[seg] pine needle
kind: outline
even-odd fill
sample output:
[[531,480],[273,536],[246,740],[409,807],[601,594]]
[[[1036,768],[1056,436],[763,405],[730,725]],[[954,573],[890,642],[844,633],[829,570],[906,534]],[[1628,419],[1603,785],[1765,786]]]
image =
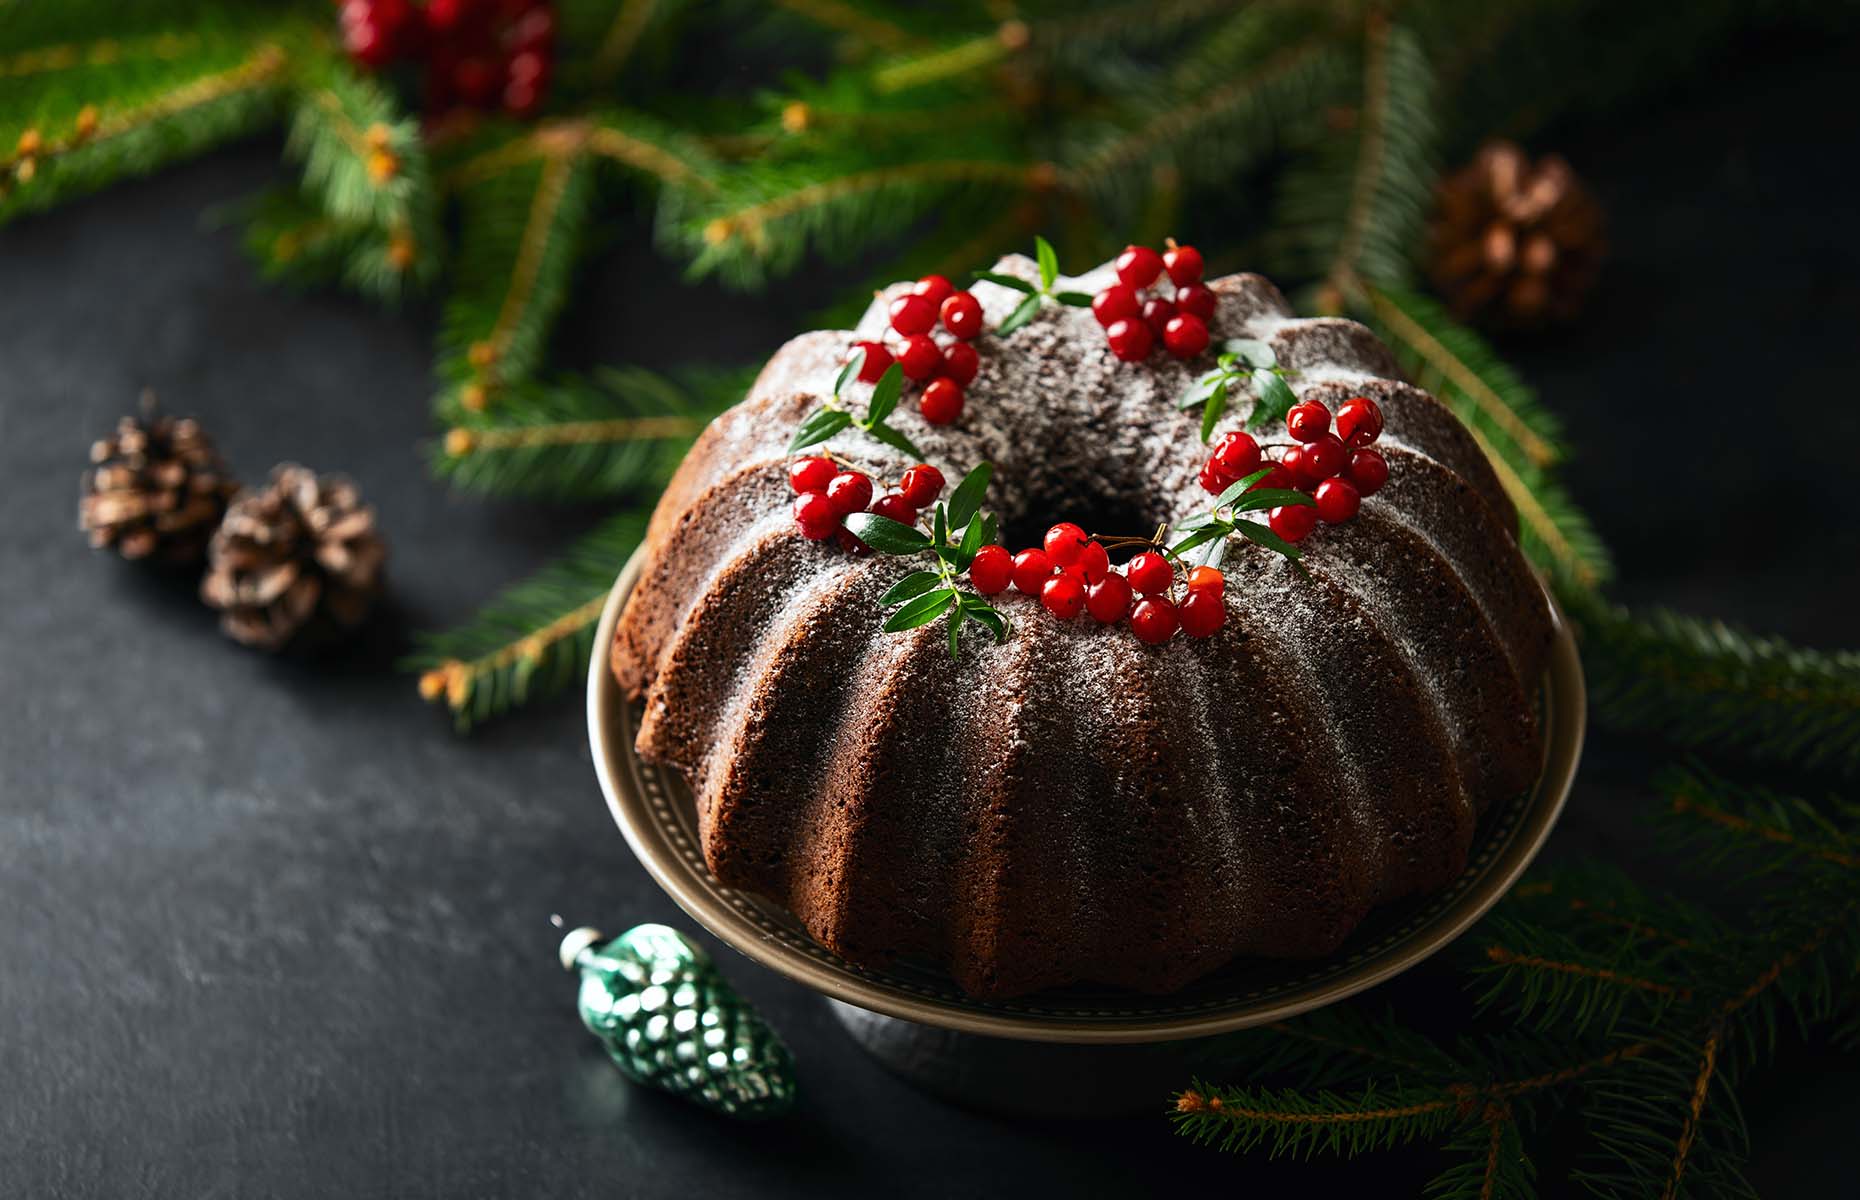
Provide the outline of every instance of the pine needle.
[[467,624],[441,633],[421,635],[421,649],[405,664],[421,671],[419,686],[422,696],[449,709],[462,730],[537,697],[555,693],[584,677],[592,650],[594,627],[618,573],[644,533],[645,521],[640,514],[623,514],[611,519],[576,544],[562,559],[506,591]]

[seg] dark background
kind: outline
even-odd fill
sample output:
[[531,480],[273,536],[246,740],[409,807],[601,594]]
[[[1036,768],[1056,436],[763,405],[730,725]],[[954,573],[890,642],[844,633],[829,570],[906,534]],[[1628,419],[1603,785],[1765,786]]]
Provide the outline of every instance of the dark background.
[[[633,861],[600,802],[577,701],[541,707],[461,740],[389,665],[411,630],[457,622],[598,514],[450,497],[424,475],[431,312],[387,318],[345,297],[299,297],[262,284],[210,212],[276,175],[277,146],[261,142],[0,231],[0,1196],[416,1195],[1125,1194],[1180,1187],[1354,1186],[1407,1196],[1440,1164],[1424,1153],[1308,1169],[1232,1158],[1176,1140],[1162,1116],[1111,1123],[1008,1122],[947,1107],[894,1080],[847,1042],[818,999],[724,951],[720,960],[797,1051],[804,1093],[799,1114],[774,1128],[733,1126],[623,1082],[573,1016],[574,981],[555,965],[551,912],[616,931],[638,920],[685,921]],[[1853,48],[1756,45],[1624,119],[1556,131],[1536,146],[1564,150],[1610,210],[1615,254],[1588,318],[1576,331],[1505,349],[1566,421],[1581,453],[1566,478],[1620,560],[1619,598],[1715,614],[1819,646],[1853,645],[1860,589],[1854,356],[1860,319],[1854,211],[1860,56]],[[204,422],[248,480],[283,458],[354,475],[377,506],[393,547],[394,608],[350,654],[315,666],[265,659],[222,641],[188,587],[88,553],[75,529],[75,483],[87,446],[147,385]],[[801,282],[764,301],[673,288],[677,269],[651,258],[639,230],[613,229],[562,335],[568,362],[752,362],[791,334],[795,299],[825,301],[826,284]],[[1746,1090],[1754,1181],[1770,1195],[1832,1195],[1850,1187],[1841,1137],[1856,1125],[1860,1062],[1785,1041],[1780,1062]],[[1598,731],[1551,855],[1641,852],[1630,814],[1662,749]],[[1567,1149],[1553,1143],[1538,1161],[1545,1194],[1566,1193]],[[1425,969],[1399,987],[1420,1000],[1458,995],[1453,978]]]

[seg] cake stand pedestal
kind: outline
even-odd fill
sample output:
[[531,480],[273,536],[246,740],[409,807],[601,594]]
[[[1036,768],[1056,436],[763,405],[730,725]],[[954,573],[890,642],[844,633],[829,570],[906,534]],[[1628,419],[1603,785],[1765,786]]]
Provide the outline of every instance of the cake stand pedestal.
[[1155,1111],[1196,1075],[1219,1074],[1224,1061],[1220,1037],[1161,1042],[1082,1045],[985,1036],[883,1015],[830,998],[825,1001],[849,1036],[890,1071],[926,1092],[963,1107],[1016,1117],[1079,1118],[1125,1116]]
[[882,970],[855,966],[813,940],[793,917],[775,905],[717,883],[704,865],[693,798],[678,774],[640,760],[634,750],[637,716],[606,667],[617,618],[639,570],[635,559],[619,574],[595,635],[588,682],[589,732],[597,776],[614,818],[638,859],[679,906],[708,931],[743,955],[822,994],[852,1038],[887,1067],[930,1092],[970,1106],[1005,1113],[1074,1116],[1140,1111],[1158,1104],[1195,1076],[1220,1073],[1223,1045],[1214,1035],[1279,1021],[1355,994],[1416,965],[1469,928],[1514,884],[1544,843],[1570,792],[1585,725],[1585,689],[1573,636],[1551,598],[1557,634],[1539,696],[1545,738],[1544,769],[1530,794],[1495,802],[1478,825],[1466,871],[1445,890],[1375,911],[1333,956],[1317,961],[1238,961],[1172,995],[1155,996],[1082,987],[999,1001],[978,1001],[934,969],[904,963]]

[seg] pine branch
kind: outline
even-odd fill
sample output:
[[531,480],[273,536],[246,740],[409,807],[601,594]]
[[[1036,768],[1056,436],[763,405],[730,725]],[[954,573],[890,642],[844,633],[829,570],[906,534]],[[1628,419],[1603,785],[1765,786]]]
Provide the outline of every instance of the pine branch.
[[931,159],[872,167],[862,158],[845,162],[771,163],[753,172],[728,177],[714,197],[676,231],[681,243],[696,253],[690,269],[695,276],[716,273],[733,285],[750,286],[793,269],[810,249],[838,260],[873,240],[898,233],[929,211],[938,210],[946,222],[959,214],[995,211],[1024,193],[1046,191],[1056,184],[1056,172],[1049,164],[987,159]]
[[475,181],[461,191],[462,227],[456,283],[445,307],[439,372],[454,388],[442,399],[441,412],[481,412],[500,399],[500,390],[529,379],[541,362],[548,334],[566,297],[591,198],[591,164],[578,147],[569,147]]
[[461,730],[543,695],[554,693],[583,677],[591,654],[594,628],[618,573],[644,533],[644,516],[628,513],[611,519],[572,547],[562,559],[506,591],[465,625],[440,633],[421,636],[421,650],[405,664],[422,672],[418,688],[425,699],[448,706]]
[[[246,132],[270,119],[277,110],[288,65],[284,50],[274,41],[242,46],[243,57],[232,66],[208,68],[154,92],[133,89],[125,101],[110,95],[76,109],[65,127],[31,125],[19,133],[10,153],[0,157],[0,224],[23,212],[42,210],[75,195],[93,191],[126,176],[141,174]],[[188,60],[199,68],[218,60],[209,54],[204,61]]]
[[663,483],[710,417],[740,397],[747,383],[741,373],[721,373],[680,384],[638,369],[610,369],[599,372],[593,382],[570,379],[551,385],[524,384],[505,389],[493,414],[463,416],[435,449],[434,473],[467,490],[562,499],[637,494]]
[[1303,1081],[1291,1089],[1217,1089],[1199,1082],[1177,1098],[1176,1124],[1190,1137],[1230,1149],[1351,1155],[1417,1139],[1438,1143],[1451,1160],[1429,1193],[1449,1197],[1528,1193],[1533,1181],[1523,1146],[1554,1100],[1574,1097],[1588,1136],[1578,1180],[1601,1195],[1748,1195],[1739,1167],[1747,1141],[1737,1093],[1742,1074],[1771,1058],[1784,1020],[1808,1033],[1841,1034],[1853,1022],[1851,998],[1860,968],[1860,804],[1838,797],[1814,804],[1735,784],[1696,768],[1667,773],[1659,787],[1676,801],[1666,821],[1689,822],[1693,866],[1708,870],[1740,857],[1780,882],[1754,906],[1736,900],[1735,924],[1672,897],[1650,897],[1620,872],[1562,868],[1518,889],[1479,929],[1487,964],[1473,975],[1489,986],[1479,1010],[1494,1031],[1457,1037],[1449,1050],[1388,1015],[1372,1020],[1344,1009],[1289,1021],[1244,1067],[1249,1077],[1269,1080],[1295,1071]]
[[[437,196],[426,149],[416,122],[402,114],[396,102],[375,80],[357,75],[345,61],[325,59],[303,64],[287,151],[304,161],[304,187],[337,224],[375,232],[358,250],[385,272],[371,272],[359,265],[347,274],[361,271],[371,290],[394,296],[401,282],[429,282],[441,263]],[[391,243],[392,251],[384,255],[381,248]]]
[[919,37],[898,20],[890,6],[854,3],[843,0],[777,0],[779,7],[819,26],[886,50],[898,50],[910,47]]
[[1463,1099],[1440,1088],[1368,1085],[1347,1095],[1320,1089],[1313,1093],[1265,1088],[1216,1088],[1198,1080],[1177,1098],[1173,1115],[1178,1131],[1196,1142],[1236,1153],[1264,1149],[1269,1155],[1310,1157],[1322,1152],[1346,1157],[1440,1136],[1456,1123]]
[[1501,483],[1519,510],[1522,544],[1533,560],[1575,592],[1587,592],[1607,580],[1613,571],[1605,549],[1584,516],[1543,467],[1557,457],[1558,426],[1539,406],[1533,392],[1470,331],[1454,323],[1437,304],[1414,294],[1367,286],[1361,294],[1368,309],[1362,316],[1376,326],[1416,384],[1434,393],[1464,421],[1485,450]]
[[377,291],[371,279],[355,279],[354,268],[362,260],[364,247],[374,243],[376,252],[386,258],[388,250],[379,233],[363,223],[339,221],[295,187],[273,187],[241,207],[246,225],[242,245],[267,278],[303,288],[348,281],[367,293],[386,299],[397,293],[400,273],[391,271],[391,285],[385,292]]
[[1751,636],[1724,624],[1657,611],[1638,616],[1593,597],[1565,590],[1562,598],[1578,625],[1593,709],[1603,721],[1622,729],[1652,733],[1678,745],[1711,747],[1805,768],[1826,768],[1852,776],[1860,769],[1860,655],[1850,651],[1822,652],[1796,647],[1780,639]]
[[1501,916],[1493,919],[1484,952],[1488,965],[1479,972],[1488,983],[1479,1001],[1482,1010],[1498,1006],[1541,1027],[1554,1024],[1579,1037],[1593,1028],[1610,1034],[1626,1010],[1657,1017],[1674,1003],[1690,1000],[1694,992],[1687,984],[1660,977],[1675,957],[1671,947],[1649,946],[1634,936],[1617,937],[1604,954],[1548,926],[1519,923]]
[[1518,1125],[1507,1104],[1489,1103],[1477,1124],[1467,1124],[1441,1148],[1455,1160],[1453,1165],[1428,1183],[1423,1194],[1436,1200],[1528,1200],[1536,1195],[1536,1168],[1524,1149]]
[[1270,50],[1259,62],[1237,67],[1208,89],[1154,90],[1134,96],[1129,106],[1138,119],[1108,134],[1084,142],[1067,156],[1066,186],[1112,201],[1157,163],[1173,165],[1192,181],[1205,185],[1223,181],[1259,160],[1278,145],[1284,129],[1310,117],[1338,88],[1344,76],[1341,58],[1323,37],[1313,36],[1287,44],[1267,41],[1277,26],[1263,17],[1254,28],[1260,50]]
[[1345,139],[1327,133],[1306,161],[1287,168],[1281,186],[1278,240],[1283,244],[1282,274],[1291,278],[1322,278],[1338,296],[1360,292],[1363,280],[1385,287],[1406,286],[1411,275],[1410,260],[1423,220],[1432,203],[1434,81],[1419,43],[1411,31],[1391,25],[1379,9],[1370,8],[1365,23],[1361,102],[1354,119],[1355,135]]

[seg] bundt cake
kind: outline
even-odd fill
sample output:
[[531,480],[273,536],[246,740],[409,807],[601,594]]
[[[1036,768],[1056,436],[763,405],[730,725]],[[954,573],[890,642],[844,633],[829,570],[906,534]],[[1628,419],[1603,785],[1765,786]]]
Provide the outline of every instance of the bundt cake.
[[[959,420],[932,426],[907,397],[889,423],[953,481],[979,462],[995,465],[987,501],[1011,550],[1062,518],[1090,530],[1141,534],[1210,510],[1199,414],[1177,404],[1227,338],[1266,344],[1301,401],[1371,397],[1383,416],[1387,479],[1346,523],[1317,525],[1299,562],[1237,537],[1226,549],[1225,621],[1209,636],[1150,645],[1086,614],[1062,621],[1015,588],[992,598],[1011,626],[1004,640],[966,635],[954,659],[942,623],[886,633],[883,595],[916,565],[803,535],[791,510],[789,439],[827,397],[855,342],[886,335],[888,305],[913,285],[880,294],[855,331],[809,332],[781,348],[739,404],[705,430],[658,504],[611,648],[611,669],[628,697],[643,704],[637,753],[682,771],[696,795],[704,857],[718,880],[785,905],[821,943],[859,965],[905,957],[944,967],[969,994],[999,998],[1077,982],[1171,991],[1239,956],[1306,957],[1331,953],[1375,905],[1445,886],[1463,871],[1481,811],[1532,786],[1543,758],[1535,699],[1553,633],[1547,599],[1516,544],[1516,513],[1476,441],[1443,405],[1405,381],[1388,350],[1359,323],[1297,318],[1266,278],[1245,274],[1213,280],[1212,348],[1196,357],[1119,361],[1092,311],[1047,299],[1011,337],[991,332],[1028,300],[1025,290],[989,281],[973,285],[990,331],[973,342],[980,364]],[[888,482],[918,459],[849,427],[827,443],[834,457]],[[1116,282],[1109,265],[1049,290],[1091,292]],[[1010,255],[994,271],[1039,287],[1036,263]],[[1281,421],[1257,434],[1269,454],[1292,444]],[[1237,395],[1220,428],[1240,428],[1253,401]]]

